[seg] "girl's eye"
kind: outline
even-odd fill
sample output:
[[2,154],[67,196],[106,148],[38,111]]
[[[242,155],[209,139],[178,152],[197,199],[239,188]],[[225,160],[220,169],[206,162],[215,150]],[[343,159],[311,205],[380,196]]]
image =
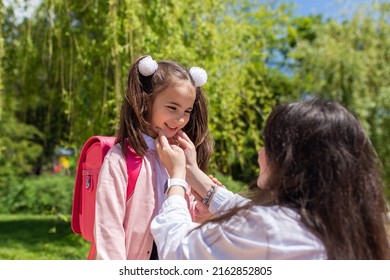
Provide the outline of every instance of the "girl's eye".
[[176,109],[176,107],[171,106],[167,106],[171,111],[175,111]]
[[191,114],[192,111],[190,110],[185,111],[186,114]]

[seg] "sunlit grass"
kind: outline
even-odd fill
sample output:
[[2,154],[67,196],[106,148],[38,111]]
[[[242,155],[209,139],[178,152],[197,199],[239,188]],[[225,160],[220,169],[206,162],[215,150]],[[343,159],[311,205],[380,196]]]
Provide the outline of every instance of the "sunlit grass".
[[[69,215],[31,215],[27,214],[13,215],[0,214],[0,238],[1,242],[0,249],[0,260],[82,260],[86,259],[88,254],[90,243],[86,242],[81,236],[74,233],[71,228],[71,219]],[[220,174],[217,174],[217,178],[231,190],[235,192],[245,189],[245,185]]]
[[78,235],[74,234],[70,226],[70,217],[62,216],[46,216],[24,215],[0,215],[0,238],[1,242],[0,251],[0,259],[5,260],[79,260],[86,259],[90,245]]
[[[82,239],[82,237],[73,233],[70,226],[70,217],[56,216],[17,215],[0,215],[0,238],[1,242],[0,251],[0,260],[83,260],[87,257],[90,244]],[[390,225],[387,230],[390,241]]]

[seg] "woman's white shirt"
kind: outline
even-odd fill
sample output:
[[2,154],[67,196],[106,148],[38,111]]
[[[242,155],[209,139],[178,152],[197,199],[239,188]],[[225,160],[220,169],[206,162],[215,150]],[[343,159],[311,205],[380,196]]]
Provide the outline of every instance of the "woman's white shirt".
[[[278,206],[254,206],[225,221],[216,223],[212,222],[199,227],[198,223],[192,223],[186,200],[178,195],[172,195],[164,202],[159,214],[152,220],[151,231],[157,246],[159,259],[213,259],[217,260],[230,259],[266,259],[270,260],[279,259],[326,259],[326,252],[322,242],[309,231],[299,220],[299,214],[290,209]],[[234,207],[246,204],[248,200],[223,188],[218,188],[210,204],[209,211],[213,214],[220,214]]]

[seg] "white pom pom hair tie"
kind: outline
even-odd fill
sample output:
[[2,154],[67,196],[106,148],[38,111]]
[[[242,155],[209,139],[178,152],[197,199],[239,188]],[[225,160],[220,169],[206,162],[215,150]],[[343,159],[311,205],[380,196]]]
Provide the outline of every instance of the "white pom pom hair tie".
[[[139,62],[138,67],[140,74],[141,74],[146,77],[150,76],[154,74],[158,68],[158,63],[149,55],[142,58]],[[202,68],[198,67],[191,67],[189,71],[190,74],[194,82],[195,86],[196,87],[200,87],[204,85],[207,81],[208,76],[207,75],[206,71]]]
[[191,67],[189,71],[190,74],[195,83],[195,87],[200,87],[204,85],[207,81],[208,76],[207,75],[206,71],[202,68],[198,67]]
[[138,69],[141,74],[146,77],[154,74],[158,67],[158,65],[156,61],[150,56],[148,55],[139,61]]

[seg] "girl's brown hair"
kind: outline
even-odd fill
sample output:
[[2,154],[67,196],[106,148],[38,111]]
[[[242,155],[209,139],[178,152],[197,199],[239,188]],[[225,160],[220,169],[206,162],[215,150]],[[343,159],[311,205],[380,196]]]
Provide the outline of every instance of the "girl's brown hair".
[[[158,62],[158,68],[153,75],[146,77],[140,74],[138,69],[139,61],[146,56],[142,56],[135,61],[129,70],[125,98],[122,104],[117,141],[121,146],[123,154],[129,144],[139,156],[144,156],[147,150],[147,145],[143,137],[143,133],[151,130],[151,125],[147,120],[155,98],[158,94],[171,85],[183,81],[190,81],[195,86],[190,74],[186,69],[177,63],[172,61],[162,61]],[[196,97],[190,117],[189,121],[183,130],[189,137],[196,147],[199,166],[204,172],[207,168],[213,147],[213,143],[208,128],[208,104],[201,87],[196,87]]]

